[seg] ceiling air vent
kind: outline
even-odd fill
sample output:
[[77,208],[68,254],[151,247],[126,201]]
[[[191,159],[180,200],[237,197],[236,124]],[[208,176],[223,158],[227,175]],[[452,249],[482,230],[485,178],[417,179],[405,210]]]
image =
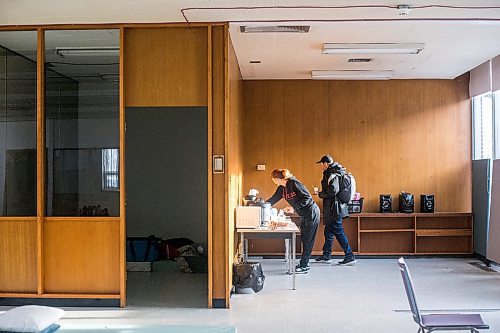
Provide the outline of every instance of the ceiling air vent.
[[310,29],[310,26],[290,25],[288,26],[282,25],[278,26],[240,26],[240,32],[243,33],[300,33],[308,33]]
[[347,61],[350,63],[367,63],[372,61],[372,58],[351,58]]

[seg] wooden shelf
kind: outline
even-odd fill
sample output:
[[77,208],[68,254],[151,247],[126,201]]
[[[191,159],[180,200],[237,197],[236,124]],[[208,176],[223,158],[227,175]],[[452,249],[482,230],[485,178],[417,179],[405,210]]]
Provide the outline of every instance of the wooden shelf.
[[369,217],[384,218],[403,217],[414,217],[414,213],[409,213],[411,214],[405,213],[361,213],[359,214],[350,214],[351,217],[362,217],[360,218]]
[[350,217],[407,217],[444,217],[465,217],[472,216],[472,212],[446,212],[424,213],[378,213],[368,213],[350,214]]
[[469,212],[437,212],[433,213],[413,213],[414,216],[419,217],[429,217],[433,218],[438,217],[471,217],[473,213]]
[[[354,253],[365,255],[410,255],[433,254],[471,254],[473,250],[473,244],[472,213],[438,212],[436,213],[369,213],[351,214],[349,218],[343,221],[344,229],[350,245]],[[260,243],[254,242],[250,251],[250,255],[272,255],[284,253],[284,247],[283,242],[272,243],[270,239]],[[321,254],[324,241],[324,225],[320,222],[313,250],[313,255]],[[338,243],[334,241],[333,254],[344,254]],[[295,215],[291,219],[299,224],[299,217]],[[301,253],[300,241],[297,243],[297,253]]]
[[361,233],[379,233],[396,232],[415,232],[415,229],[363,229],[358,231]]
[[438,236],[472,236],[472,230],[470,229],[420,229],[416,231],[416,235],[419,237]]
[[[376,254],[384,254],[413,253],[415,249],[415,241],[414,230],[399,232],[385,232],[389,229],[383,229],[376,232],[361,232],[359,235],[359,252],[369,254],[371,253]],[[359,222],[363,224],[363,221]]]
[[398,256],[405,255],[413,255],[416,253],[410,252],[373,252],[360,252],[359,255],[379,255],[383,256],[392,255],[400,255]]

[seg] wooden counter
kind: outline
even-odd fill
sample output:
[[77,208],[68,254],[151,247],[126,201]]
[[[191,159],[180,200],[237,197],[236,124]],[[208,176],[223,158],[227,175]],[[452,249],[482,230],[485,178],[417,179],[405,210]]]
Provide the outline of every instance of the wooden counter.
[[[438,212],[436,213],[369,213],[353,214],[343,221],[344,229],[351,247],[356,254],[367,255],[416,255],[431,254],[435,255],[444,254],[473,254],[473,232],[472,213]],[[249,254],[254,255],[283,255],[285,250],[282,242],[258,239],[249,241]],[[322,254],[322,249],[324,242],[324,226],[321,220],[313,250],[313,256]],[[333,254],[342,256],[343,252],[336,240],[334,242]],[[299,224],[300,219],[298,215],[291,215],[292,220]],[[297,253],[301,252],[299,235],[297,242]]]

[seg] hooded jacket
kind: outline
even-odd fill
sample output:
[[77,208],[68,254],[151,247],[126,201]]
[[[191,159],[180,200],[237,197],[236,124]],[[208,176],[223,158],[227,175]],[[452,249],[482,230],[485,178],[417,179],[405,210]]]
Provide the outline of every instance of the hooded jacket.
[[289,177],[286,186],[278,186],[274,194],[267,201],[273,205],[280,200],[284,199],[288,202],[298,215],[302,217],[306,214],[307,215],[312,208],[314,201],[311,195],[304,185],[298,181],[295,177]]
[[324,224],[330,223],[337,219],[339,215],[342,219],[349,216],[347,206],[346,204],[342,204],[337,197],[339,190],[339,177],[346,174],[346,169],[339,163],[336,162],[328,166],[330,167],[323,171],[323,177],[321,181],[322,190],[318,194],[319,197],[323,199],[323,220]]

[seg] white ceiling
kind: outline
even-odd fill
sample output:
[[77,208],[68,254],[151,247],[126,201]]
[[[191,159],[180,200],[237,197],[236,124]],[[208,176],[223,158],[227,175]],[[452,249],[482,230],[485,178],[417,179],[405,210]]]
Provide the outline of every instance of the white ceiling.
[[[299,0],[257,0],[253,1],[233,0],[81,0],[0,0],[0,25],[77,23],[182,22],[230,22],[230,32],[244,79],[309,79],[312,70],[392,70],[395,78],[455,78],[487,60],[500,54],[500,0],[436,0],[431,2],[419,0],[406,1],[346,0],[319,0],[315,1]],[[324,42],[337,43],[424,43],[426,48],[416,55],[321,55],[321,47]],[[242,34],[239,30],[239,25],[311,25],[310,32],[305,34],[293,33],[264,33]],[[352,57],[374,58],[369,64],[346,63]],[[412,8],[407,16],[400,16],[397,6],[401,4],[407,4]],[[261,64],[249,64],[253,60],[260,60]],[[293,6],[308,8],[289,8]]]

